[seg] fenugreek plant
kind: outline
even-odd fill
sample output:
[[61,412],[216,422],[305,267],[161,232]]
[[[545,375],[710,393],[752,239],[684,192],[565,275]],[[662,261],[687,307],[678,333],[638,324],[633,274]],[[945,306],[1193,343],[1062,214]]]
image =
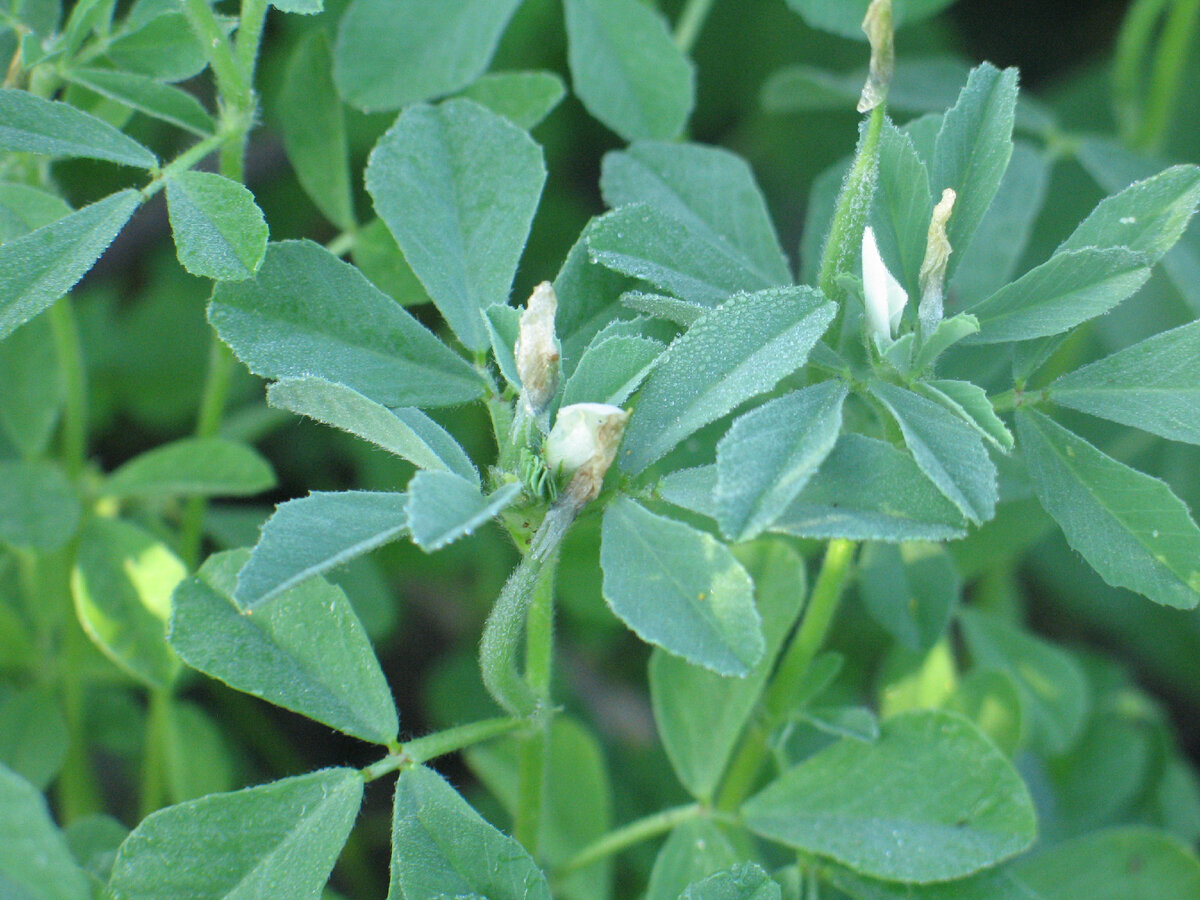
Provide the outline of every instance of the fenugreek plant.
[[[895,53],[894,30],[937,14],[950,0],[788,0],[789,11],[745,0],[601,1],[441,0],[277,0],[260,66],[267,0],[215,7],[207,0],[2,0],[0,41],[0,477],[0,897],[15,900],[193,900],[339,897],[541,899],[1182,900],[1200,897],[1200,784],[1164,703],[1132,679],[1131,664],[1182,711],[1200,703],[1200,533],[1184,500],[1200,487],[1200,235],[1188,225],[1200,201],[1200,168],[1157,159],[1189,105],[1188,49],[1200,31],[1200,2],[1135,1],[1118,38],[1112,86],[1116,130],[1083,134],[1059,118],[1091,85],[1056,105],[1019,95],[1017,69]],[[775,167],[774,211],[740,155],[694,139],[698,38],[717,17],[745,65],[754,15],[785,17],[809,50],[837,45],[858,69],[842,74],[804,62],[771,73],[739,146],[798,115],[858,116],[858,143]],[[530,130],[547,144],[606,142],[598,186],[607,210],[561,234],[577,216]],[[295,176],[255,195],[245,181],[265,120]],[[132,221],[174,240],[170,257],[111,249],[117,269],[81,280]],[[771,211],[803,221],[798,259],[784,252]],[[568,84],[553,69],[564,41],[574,125],[552,131]]]

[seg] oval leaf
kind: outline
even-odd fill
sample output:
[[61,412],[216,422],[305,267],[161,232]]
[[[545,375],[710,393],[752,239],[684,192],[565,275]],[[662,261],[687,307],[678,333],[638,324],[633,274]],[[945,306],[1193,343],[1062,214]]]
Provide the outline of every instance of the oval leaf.
[[897,715],[883,723],[879,740],[869,743],[847,738],[813,755],[784,774],[743,806],[745,823],[754,833],[804,851],[832,858],[863,874],[897,881],[923,883],[961,878],[1019,853],[1033,842],[1036,826],[1032,799],[1012,765],[971,722],[953,713],[922,711]]
[[45,462],[0,462],[0,543],[46,552],[56,550],[65,545],[74,536],[82,514],[82,507],[76,491],[58,466]]
[[246,496],[261,493],[275,486],[275,477],[269,463],[254,450],[244,444],[221,438],[189,438],[162,445],[138,456],[123,465],[110,475],[103,487],[103,493],[114,497],[223,496]]
[[626,140],[675,137],[681,132],[694,105],[694,73],[692,65],[672,40],[661,14],[637,0],[566,0],[565,7],[569,65],[575,93],[590,113]]
[[191,900],[219,900],[265,896],[318,900],[359,811],[363,788],[362,776],[354,769],[329,769],[231,793],[216,794],[163,809],[144,819],[119,848],[108,888],[119,900],[161,900],[166,897],[187,897]]
[[362,491],[315,492],[306,497],[281,503],[262,527],[261,536],[248,561],[238,575],[235,597],[241,609],[251,610],[311,577],[334,568],[404,535],[407,531],[406,494]]
[[171,644],[187,664],[239,690],[306,716],[352,736],[383,745],[395,740],[398,730],[398,718],[388,686],[366,634],[342,590],[317,578],[297,586],[251,612],[240,610],[233,597],[238,570],[245,565],[250,552],[241,550],[215,554],[176,590],[169,637]]
[[69,69],[64,73],[70,81],[137,111],[185,129],[201,136],[214,134],[215,124],[210,115],[195,97],[183,90],[165,84],[147,76],[105,69]]
[[671,346],[668,357],[649,378],[625,434],[620,454],[621,468],[636,475],[698,429],[733,410],[740,403],[775,386],[785,376],[799,369],[835,314],[835,306],[814,289],[806,287],[772,289],[735,296],[696,323]]
[[722,675],[745,676],[764,654],[765,645],[755,604],[751,579],[729,549],[709,535],[677,521],[651,513],[632,500],[622,497],[611,504],[604,514],[601,543],[602,592],[614,613],[644,640]]
[[248,278],[257,271],[266,250],[268,229],[262,213],[249,190],[240,184],[217,174],[197,171],[187,171],[169,178],[166,187],[169,216],[180,262],[192,274],[217,280],[239,281]]
[[75,862],[62,835],[52,820],[45,799],[35,787],[5,766],[0,764],[0,886],[13,885],[17,896],[23,900],[88,900],[94,895],[85,875]]
[[269,378],[315,376],[346,385],[387,406],[448,406],[476,399],[483,393],[483,385],[472,368],[353,268],[318,245],[302,241],[271,244],[258,274],[248,281],[218,283],[209,307],[209,318],[221,337],[254,373]]
[[504,484],[486,498],[472,482],[450,472],[421,471],[410,481],[406,511],[413,542],[427,552],[433,552],[464,536],[468,536],[516,500],[522,489],[519,483]]
[[153,153],[106,122],[65,103],[47,100],[25,91],[5,89],[0,91],[0,148],[60,157],[81,157],[97,159],[148,169],[156,168],[158,161]]
[[489,347],[488,336],[480,312],[492,304],[506,302],[546,176],[541,147],[508,120],[468,100],[453,100],[436,107],[418,106],[407,109],[373,149],[366,172],[366,184],[381,218],[386,222],[409,264],[451,327],[467,347],[478,352]]
[[1164,605],[1191,610],[1200,602],[1200,532],[1185,505],[1164,482],[1119,463],[1039,412],[1022,407],[1017,414],[1018,430],[1037,498],[1062,528],[1069,542],[1111,586],[1128,588]]

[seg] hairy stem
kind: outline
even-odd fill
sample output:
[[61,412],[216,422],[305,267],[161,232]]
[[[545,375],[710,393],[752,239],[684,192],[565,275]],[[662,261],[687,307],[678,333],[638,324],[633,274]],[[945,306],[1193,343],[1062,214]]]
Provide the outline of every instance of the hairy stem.
[[[214,333],[211,340],[207,373],[194,436],[202,438],[215,436],[219,430],[225,407],[234,366],[234,358],[231,352]],[[198,562],[203,530],[203,522],[207,504],[204,497],[192,497],[185,506],[180,534],[180,555],[189,568],[195,568]]]
[[361,770],[364,780],[371,781],[409,765],[416,765],[513,731],[525,725],[524,719],[511,717],[495,717],[457,726],[409,741],[379,761]]
[[[544,566],[535,586],[526,618],[525,631],[526,640],[525,679],[540,709],[549,709],[553,651],[553,594],[555,561],[558,557],[552,557],[548,565]],[[536,849],[538,832],[540,827],[546,758],[548,753],[549,717],[543,717],[537,724],[536,730],[522,741],[519,759],[518,800],[514,826],[514,837],[533,853]]]

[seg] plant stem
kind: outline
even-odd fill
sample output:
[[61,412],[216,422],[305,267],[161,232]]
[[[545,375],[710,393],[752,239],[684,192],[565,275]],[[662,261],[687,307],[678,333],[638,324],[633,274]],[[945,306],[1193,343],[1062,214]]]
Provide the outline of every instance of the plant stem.
[[360,771],[365,781],[370,781],[409,765],[421,764],[429,760],[516,730],[526,724],[523,719],[511,717],[496,717],[454,727],[418,738],[408,742],[394,752]]
[[[526,647],[525,666],[525,679],[540,709],[549,709],[553,653],[553,607],[555,555],[543,569],[535,585],[525,624]],[[524,738],[520,746],[518,782],[518,803],[514,823],[514,835],[531,853],[536,851],[541,816],[545,769],[549,738],[549,717],[542,717],[533,733]]]
[[242,4],[238,28],[235,39],[234,54],[237,65],[251,90],[253,89],[253,81],[263,28],[268,7],[268,0],[242,0]]
[[736,809],[753,788],[767,752],[767,737],[786,717],[811,664],[825,641],[841,601],[857,546],[855,542],[843,539],[829,541],[819,573],[808,599],[800,624],[785,650],[764,694],[760,721],[748,729],[726,773],[719,791],[717,807],[724,810]]
[[1166,135],[1179,91],[1182,74],[1200,22],[1200,0],[1175,0],[1167,16],[1162,37],[1153,56],[1153,70],[1149,92],[1145,104],[1145,112],[1133,140],[1133,146],[1144,151],[1158,151]]
[[[848,271],[864,228],[870,199],[876,182],[880,136],[885,115],[885,104],[881,104],[873,109],[860,139],[853,164],[843,184],[823,252],[818,278],[818,286],[826,297],[842,305],[846,294],[837,283],[837,276]],[[839,309],[838,317],[842,319],[844,312]]]
[[704,810],[700,804],[694,803],[666,809],[630,823],[605,835],[585,848],[558,867],[552,873],[556,879],[613,855],[629,847],[667,832],[682,823],[701,816]]
[[251,88],[243,70],[239,65],[232,48],[222,29],[208,0],[183,0],[182,10],[189,24],[204,48],[223,101],[240,109],[247,109],[251,104]]
[[145,745],[143,752],[139,818],[143,819],[166,804],[168,795],[167,774],[168,765],[167,746],[170,739],[170,692],[165,689],[156,689],[150,692],[149,705],[144,737]]
[[1127,12],[1118,36],[1112,69],[1114,112],[1125,143],[1132,143],[1142,123],[1142,114],[1139,91],[1149,47],[1163,10],[1171,0],[1134,0]]
[[357,238],[357,233],[353,231],[344,231],[331,240],[325,245],[325,249],[335,256],[339,257],[343,256],[354,248]]
[[[202,438],[215,436],[219,430],[227,398],[234,365],[234,358],[229,350],[214,333],[211,340],[207,373],[194,436]],[[189,568],[194,568],[198,562],[206,503],[203,497],[192,497],[186,503],[181,527],[180,544],[180,555]]]
[[64,714],[68,727],[68,749],[57,783],[61,822],[66,825],[73,820],[98,812],[103,809],[87,748],[87,733],[85,717],[84,677],[79,671],[78,662],[81,652],[81,643],[87,639],[77,622],[72,619],[65,623],[62,652],[65,662],[62,668],[61,688]]
[[62,455],[65,469],[72,480],[77,480],[82,472],[86,457],[87,427],[87,402],[86,371],[77,324],[69,297],[62,297],[52,306],[49,313],[58,364],[64,380],[65,400],[62,427]]
[[674,41],[676,45],[685,55],[690,53],[714,4],[714,0],[687,0],[686,4],[678,17],[674,34]]

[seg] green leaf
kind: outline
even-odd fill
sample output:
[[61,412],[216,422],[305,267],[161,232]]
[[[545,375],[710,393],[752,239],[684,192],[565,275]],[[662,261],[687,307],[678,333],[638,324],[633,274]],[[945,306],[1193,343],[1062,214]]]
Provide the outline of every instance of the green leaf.
[[409,265],[383,219],[374,218],[357,232],[351,253],[354,263],[369,280],[403,306],[410,306],[428,303],[429,298],[423,286]]
[[870,214],[870,222],[882,257],[889,270],[913,299],[921,296],[919,274],[926,248],[926,241],[934,199],[930,191],[928,173],[909,136],[886,121],[880,133],[879,152],[879,171]]
[[[866,41],[861,25],[870,0],[787,0],[787,5],[800,14],[811,27],[830,32],[853,40]],[[893,26],[898,28],[905,24],[915,23],[934,15],[950,4],[955,0],[893,0]]]
[[506,25],[519,4],[519,0],[354,0],[342,17],[334,50],[334,79],[343,98],[353,105],[367,112],[390,110],[453,93],[469,85],[486,70]]
[[606,509],[603,520],[600,559],[603,576],[603,595],[615,614],[645,641],[721,675],[744,677],[764,654],[765,645],[749,575],[727,548],[711,536],[682,523],[650,512],[629,498],[620,497]]
[[1160,435],[1169,439],[1200,444],[1200,322],[1194,322],[1154,336],[1059,378],[1046,389],[1046,396],[1055,403]]
[[271,5],[283,12],[305,15],[312,15],[322,12],[324,8],[323,4],[325,0],[271,0]]
[[250,610],[241,610],[233,597],[237,575],[250,556],[247,550],[217,553],[176,589],[169,636],[171,644],[187,664],[237,689],[306,716],[362,740],[383,744],[396,740],[398,719],[388,686],[368,638],[342,590],[320,579],[309,580]]
[[1059,755],[1068,750],[1083,731],[1090,704],[1088,686],[1085,677],[1069,654],[1055,645],[1039,639],[991,615],[970,609],[961,609],[957,614],[969,649],[976,665],[1000,670],[1011,677],[1021,698],[1022,731],[1047,755]]
[[1029,471],[1038,499],[1063,530],[1071,546],[1082,555],[1109,585],[1131,589],[1158,603],[1184,609],[1194,608],[1200,600],[1200,532],[1184,504],[1163,481],[1139,472],[1106,455],[1044,415],[1028,408],[1018,409],[1017,424]]
[[872,742],[878,739],[880,733],[879,720],[870,708],[859,706],[841,706],[819,707],[804,706],[795,711],[794,718],[826,734],[841,738],[848,738],[864,742]]
[[691,884],[732,866],[745,859],[749,852],[734,846],[730,834],[710,819],[701,818],[685,822],[673,829],[660,849],[653,865],[645,900],[678,900],[680,894]]
[[970,311],[980,322],[980,333],[971,339],[972,343],[994,343],[1026,340],[1057,334],[1108,311],[1137,291],[1150,276],[1150,268],[1144,255],[1121,248],[1099,249],[1087,248],[1061,252],[972,307]]
[[304,377],[283,379],[268,388],[268,404],[303,415],[356,435],[424,469],[452,472],[479,486],[479,475],[463,449],[440,425],[415,408],[388,408],[343,385],[317,378]]
[[48,462],[16,462],[0,461],[0,543],[46,552],[57,550],[73,538],[80,521],[82,510],[77,492],[57,466]]
[[410,900],[414,898],[440,896],[485,897],[489,900],[550,900],[550,891],[543,874],[523,847],[514,839],[499,832],[480,817],[439,775],[421,765],[402,769],[396,785],[392,831],[392,850],[389,900]]
[[[550,723],[543,792],[544,804],[537,837],[537,852],[544,865],[552,867],[562,864],[607,833],[612,827],[612,789],[600,740],[575,719],[557,714]],[[465,751],[469,766],[510,815],[516,816],[520,801],[520,739],[514,737],[476,745]],[[607,900],[611,895],[612,862],[603,858],[591,865],[576,869],[560,881],[558,890],[563,897],[572,900]]]
[[216,126],[211,116],[194,96],[180,89],[169,86],[147,76],[105,69],[81,68],[66,70],[65,75],[69,81],[139,112],[172,124],[201,136],[208,136],[215,132]]
[[186,171],[167,179],[166,190],[170,220],[180,262],[193,275],[219,280],[237,281],[251,277],[261,265],[267,246],[268,228],[251,192],[242,185],[217,174],[197,171]]
[[129,834],[129,830],[122,823],[108,815],[100,813],[74,819],[66,828],[64,832],[71,853],[88,874],[94,876],[102,884],[107,882],[119,846]]
[[556,330],[562,346],[562,372],[565,377],[571,374],[583,350],[600,331],[612,321],[622,317],[624,312],[619,297],[635,285],[632,279],[592,260],[588,243],[601,220],[591,219],[571,248],[553,283],[559,303],[556,318]]
[[648,379],[626,432],[621,451],[621,468],[636,475],[698,429],[731,411],[740,403],[774,387],[782,378],[802,367],[810,349],[832,321],[836,309],[815,289],[797,286],[736,295],[697,322],[671,345],[668,357]]
[[488,347],[488,337],[479,311],[507,299],[546,176],[542,152],[529,135],[504,118],[468,100],[451,100],[437,107],[417,106],[407,109],[373,149],[366,171],[366,187],[412,268],[455,333],[470,350],[479,351]]
[[298,42],[289,59],[277,101],[278,120],[288,158],[305,192],[328,220],[343,230],[352,230],[356,222],[345,118],[332,78],[333,56],[327,32],[313,28]]
[[96,645],[121,668],[151,688],[162,689],[171,684],[179,668],[178,660],[166,640],[166,623],[171,611],[171,592],[187,575],[187,568],[167,546],[139,527],[117,519],[93,519],[83,529],[70,582],[76,613],[82,627]]
[[103,160],[145,169],[154,169],[159,161],[149,150],[104,121],[62,102],[46,100],[25,91],[4,88],[0,93],[0,149],[33,153],[58,157],[82,157]]
[[843,867],[830,865],[824,868],[822,874],[829,883],[855,900],[1042,900],[1041,896],[1031,892],[1029,887],[1012,875],[1012,866],[1001,866],[966,878],[937,884],[913,885],[867,878]]
[[51,192],[23,184],[0,183],[0,245],[36,229],[54,222],[70,214],[72,210],[62,198]]
[[442,548],[464,536],[469,536],[516,500],[522,491],[519,483],[507,483],[485,498],[472,482],[449,472],[420,471],[410,482],[406,511],[413,542],[428,553]]
[[1164,833],[1141,827],[1123,827],[1090,835],[1050,847],[1031,859],[1019,862],[1015,867],[1015,875],[1034,892],[1037,900],[1074,900],[1085,897],[1091,900],[1175,900],[1200,895],[1200,862],[1193,851],[1180,841]]
[[552,72],[542,71],[511,71],[491,73],[480,78],[467,87],[463,96],[508,119],[522,129],[531,130],[556,108],[566,94],[566,88],[561,78]]
[[[755,709],[785,639],[796,620],[807,594],[804,560],[784,542],[763,542],[739,547],[736,555],[752,574],[758,609],[762,618],[765,649],[762,657],[743,680],[724,677],[655,648],[649,663],[649,686],[656,725],[665,751],[679,779],[693,796],[705,802],[711,801],[740,736]],[[702,704],[694,701],[699,697],[706,698]]]
[[1122,247],[1144,254],[1150,264],[1157,262],[1177,243],[1200,202],[1200,168],[1192,165],[1170,167],[1152,178],[1136,182],[1117,194],[1102,201],[1055,252],[1093,247],[1104,249]]
[[635,0],[565,0],[568,61],[575,93],[590,114],[628,141],[645,138],[669,139],[680,135],[694,104],[694,70],[690,62],[672,41],[661,13]]
[[208,316],[220,336],[255,374],[271,378],[314,376],[346,385],[387,406],[428,406],[453,405],[476,399],[483,393],[483,385],[471,367],[350,266],[314,243],[289,241],[270,245],[262,265],[254,280],[216,285]]
[[927,398],[941,404],[957,415],[981,436],[1002,452],[1008,453],[1014,448],[1014,441],[1011,433],[996,413],[985,391],[971,382],[951,380],[934,380],[926,382],[919,382],[914,385],[916,390]]
[[968,314],[961,314],[941,320],[930,337],[924,341],[916,351],[911,364],[911,371],[921,372],[932,367],[938,358],[945,350],[969,336],[979,332],[979,325],[975,317]]
[[931,184],[933,197],[940,197],[946,187],[956,191],[954,210],[947,225],[947,237],[955,252],[951,254],[947,269],[947,279],[952,276],[998,190],[1013,151],[1012,133],[1017,95],[1018,71],[1014,68],[999,70],[986,62],[972,71],[957,103],[946,113],[936,140],[932,167]]
[[10,886],[18,900],[89,900],[93,895],[85,875],[71,856],[64,838],[52,820],[45,800],[36,788],[4,765],[0,765],[0,887]]
[[621,406],[650,373],[663,355],[664,345],[652,339],[635,335],[617,335],[600,341],[586,350],[564,388],[561,406],[584,402],[594,402]]
[[688,886],[679,896],[679,900],[781,900],[781,890],[778,884],[770,878],[762,868],[754,863],[743,863],[713,874]]
[[770,527],[794,500],[834,447],[841,429],[843,403],[847,394],[847,387],[839,381],[827,381],[779,397],[738,418],[717,445],[717,482],[715,495],[721,532],[731,540],[751,539]]
[[895,640],[917,653],[925,654],[944,633],[952,611],[959,601],[961,580],[948,553],[939,544],[908,542],[901,544],[870,543],[865,549],[859,563],[860,596],[867,611]]
[[[1003,669],[989,668],[975,668],[963,678],[945,704],[946,709],[964,715],[976,724],[1010,759],[1021,746],[1023,732],[1022,713],[1024,707],[1016,677]],[[1077,677],[1077,670],[1071,669],[1071,677]]]
[[153,498],[175,496],[247,496],[261,493],[275,486],[276,480],[270,464],[253,449],[244,444],[221,438],[187,438],[159,446],[136,457],[123,465],[109,476],[102,488],[104,495],[122,498]]
[[997,500],[996,470],[976,431],[947,409],[904,388],[881,382],[873,382],[870,387],[871,394],[882,403],[894,417],[917,464],[942,493],[949,499],[972,521],[981,523],[993,517]]
[[666,295],[637,291],[625,291],[620,298],[621,304],[640,313],[688,327],[707,312],[707,307],[695,302],[680,299]]
[[48,307],[68,291],[89,270],[120,231],[142,200],[137,190],[127,189],[114,194],[0,246],[0,340]]
[[207,65],[207,56],[204,48],[183,14],[167,5],[157,7],[168,10],[149,18],[124,35],[117,36],[108,46],[106,55],[118,69],[148,76],[160,81],[175,82],[187,80],[203,71]]
[[281,503],[262,527],[262,534],[247,564],[239,574],[236,598],[242,609],[253,609],[315,575],[323,573],[404,535],[407,531],[406,494],[363,491],[313,492],[309,496]]
[[172,803],[181,803],[211,794],[229,791],[234,787],[234,759],[226,745],[221,727],[196,704],[171,699],[166,705],[164,744],[168,794]]
[[[0,695],[0,763],[27,780],[39,790],[46,790],[59,772],[66,758],[70,738],[67,725],[54,692],[46,685],[14,690],[6,695]],[[0,864],[0,879],[5,874]]]
[[746,825],[757,834],[805,852],[827,856],[865,875],[918,884],[960,878],[1020,853],[1033,842],[1036,827],[1033,804],[1019,775],[986,737],[965,718],[938,710],[899,714],[883,723],[880,738],[871,744],[847,738],[817,753],[789,770],[741,808]]
[[804,537],[823,539],[842,537],[854,540],[873,540],[895,542],[913,540],[948,540],[965,535],[965,523],[957,508],[925,476],[910,456],[886,443],[857,434],[843,434],[814,477],[772,527],[774,531]]
[[357,815],[364,783],[356,770],[336,767],[226,794],[216,794],[163,809],[144,819],[122,844],[113,867],[109,889],[118,900],[158,900],[172,896],[201,900],[219,900],[268,896],[318,900]]
[[499,369],[506,380],[511,386],[519,390],[521,385],[516,366],[514,350],[519,335],[521,311],[506,304],[493,304],[483,311],[494,358]]
[[722,256],[744,271],[742,288],[748,290],[790,284],[792,280],[763,196],[746,161],[727,150],[702,145],[643,141],[618,152],[607,153],[602,163],[601,186],[605,201],[613,208],[643,202],[683,224],[691,240],[703,242],[715,256]]
[[1010,281],[1028,243],[1035,223],[1043,207],[1050,178],[1051,161],[1047,153],[1033,148],[1025,142],[1015,142],[1013,154],[995,197],[966,248],[954,248],[954,253],[960,256],[949,289],[962,306],[969,306],[990,295]]

